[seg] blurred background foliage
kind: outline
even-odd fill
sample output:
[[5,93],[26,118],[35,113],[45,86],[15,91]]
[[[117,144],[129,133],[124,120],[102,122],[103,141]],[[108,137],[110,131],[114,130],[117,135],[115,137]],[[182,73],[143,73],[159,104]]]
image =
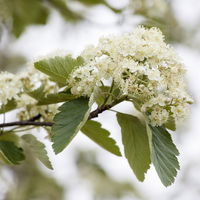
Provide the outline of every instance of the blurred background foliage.
[[[173,0],[126,0],[122,6],[115,6],[115,0],[25,0],[0,0],[0,71],[8,70],[15,73],[24,66],[27,60],[25,56],[20,53],[13,52],[11,44],[20,38],[29,26],[43,26],[48,23],[49,16],[51,15],[52,11],[56,11],[66,22],[73,25],[81,23],[85,21],[95,23],[90,19],[88,19],[88,12],[96,6],[103,6],[107,8],[116,15],[120,24],[126,23],[127,18],[141,17],[141,21],[139,24],[149,27],[155,26],[161,29],[165,36],[168,42],[185,44],[194,48],[199,49],[199,40],[196,39],[196,36],[199,31],[199,22],[192,27],[188,28],[186,24],[184,27],[177,18],[176,14],[173,8]],[[68,200],[67,196],[68,192],[65,185],[65,191],[54,179],[49,177],[47,173],[39,167],[36,160],[35,161],[30,152],[26,163],[16,167],[8,167],[0,163],[0,178],[6,182],[8,190],[5,193],[5,200],[60,200],[64,199]],[[112,178],[100,164],[96,159],[97,155],[93,152],[84,152],[78,151],[76,157],[76,163],[78,175],[84,184],[89,184],[91,189],[91,194],[94,200],[121,200],[128,196],[131,199],[144,199],[138,190],[133,184],[126,181],[119,181]],[[8,182],[2,178],[5,170],[8,170],[12,175],[12,181]],[[188,170],[191,169],[191,165]]]
[[[12,34],[18,37],[22,34],[26,27],[30,25],[42,25],[47,22],[48,16],[52,9],[57,10],[64,19],[73,23],[82,20],[84,20],[87,13],[87,10],[94,6],[103,5],[107,7],[119,15],[123,14],[127,10],[131,10],[130,14],[136,15],[140,15],[144,17],[144,24],[147,26],[157,26],[162,30],[169,40],[174,41],[180,41],[181,29],[173,12],[171,5],[169,1],[161,0],[130,0],[127,5],[120,8],[115,8],[115,3],[109,3],[104,0],[28,0],[0,0],[0,5],[1,9],[0,14],[1,18],[1,22],[5,25],[11,30]],[[171,28],[175,28],[176,30],[171,31]]]
[[[29,151],[28,157],[24,163],[18,166],[9,167],[0,165],[0,178],[3,179],[3,172],[6,168],[12,175],[10,182],[5,179],[8,189],[7,193],[6,191],[4,200],[69,200],[68,196],[68,186],[63,187],[58,184],[56,180],[51,177],[46,173],[39,168],[37,162],[31,154]],[[139,192],[133,185],[133,184],[127,181],[121,181],[113,179],[106,171],[97,160],[97,154],[93,151],[85,151],[77,150],[75,158],[79,178],[82,185],[89,185],[91,192],[92,199],[97,200],[120,200],[125,197],[129,197],[136,200],[143,200],[144,198]],[[70,185],[71,180],[68,180],[68,184]]]
[[168,42],[175,43],[186,43],[189,45],[198,46],[196,43],[191,41],[191,34],[194,35],[199,29],[195,27],[188,29],[180,24],[174,12],[172,5],[172,1],[168,0],[128,0],[125,4],[120,7],[115,7],[115,1],[97,0],[26,0],[0,0],[0,40],[6,29],[7,39],[4,45],[0,45],[0,69],[4,70],[6,66],[8,71],[12,71],[16,72],[18,67],[22,65],[26,60],[22,55],[12,55],[12,52],[9,52],[9,44],[21,36],[28,26],[33,25],[44,25],[48,22],[48,18],[52,11],[56,10],[65,21],[69,23],[75,24],[83,22],[85,20],[89,21],[87,13],[96,6],[105,6],[117,15],[118,19],[122,19],[120,23],[125,23],[127,17],[123,16],[133,17],[139,16],[143,18],[140,24],[149,27],[155,26],[161,29],[165,36]]
[[133,184],[127,181],[119,181],[112,178],[106,171],[103,167],[97,160],[97,156],[95,152],[91,151],[78,151],[76,157],[76,162],[81,179],[83,179],[87,182],[88,182],[91,188],[92,199],[97,200],[119,200],[125,198],[123,197],[128,197],[131,199],[144,199],[144,197],[139,192],[133,185]]
[[164,34],[168,42],[179,42],[183,41],[184,37],[184,33],[183,29],[177,20],[174,12],[173,11],[172,6],[169,2],[162,0],[149,0],[151,1],[145,0],[132,0],[130,5],[133,11],[133,14],[138,15],[144,16],[144,20],[142,24],[147,27],[157,27],[161,29],[161,30]]
[[88,12],[95,7],[100,5],[108,8],[118,16],[118,19],[122,19],[120,23],[125,23],[127,14],[130,17],[139,16],[143,18],[140,24],[149,27],[155,26],[161,29],[168,41],[177,43],[179,42],[198,47],[198,44],[192,40],[191,35],[195,35],[199,30],[198,26],[188,29],[180,24],[176,16],[172,5],[173,1],[167,0],[127,0],[126,3],[121,6],[115,7],[115,0],[111,1],[101,0],[27,0],[0,0],[0,40],[6,29],[7,39],[5,44],[0,46],[0,69],[4,70],[6,66],[8,71],[12,71],[16,72],[18,67],[22,65],[23,61],[25,62],[23,55],[12,55],[12,53],[8,51],[10,42],[20,37],[29,25],[45,25],[48,21],[49,16],[51,12],[56,10],[65,21],[69,23],[75,24],[83,22],[85,20],[89,21],[92,19],[88,19]]
[[[64,199],[64,191],[62,187],[57,183],[55,179],[52,178],[43,172],[39,168],[36,161],[32,156],[30,152],[28,154],[28,158],[26,158],[26,162],[18,166],[9,167],[9,170],[12,175],[12,182],[8,183],[7,184],[9,190],[6,192],[4,200],[33,200],[31,199],[38,200],[60,200]],[[2,166],[1,169],[3,170]]]

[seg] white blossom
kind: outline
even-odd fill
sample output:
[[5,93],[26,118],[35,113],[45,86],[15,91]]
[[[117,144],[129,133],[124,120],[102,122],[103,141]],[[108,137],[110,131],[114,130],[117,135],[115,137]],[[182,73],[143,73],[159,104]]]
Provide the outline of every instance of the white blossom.
[[[120,94],[128,96],[130,100],[140,102],[138,109],[145,115],[153,126],[160,126],[166,123],[169,119],[173,118],[177,122],[187,116],[189,106],[192,102],[192,98],[188,95],[184,79],[185,69],[180,59],[172,47],[165,43],[163,35],[159,29],[155,28],[147,29],[143,27],[138,27],[133,32],[115,36],[113,35],[101,38],[97,46],[88,46],[81,54],[84,60],[84,65],[77,68],[69,75],[66,85],[71,91],[72,95],[89,97],[95,92],[98,87],[102,86],[105,80],[112,80],[115,86],[121,90]],[[48,76],[38,71],[32,65],[28,70],[16,76],[8,73],[0,73],[1,80],[0,84],[1,88],[0,95],[0,106],[6,104],[9,100],[13,98],[17,100],[18,108],[23,108],[18,115],[20,119],[22,119],[33,116],[37,113],[41,113],[43,117],[50,119],[56,111],[56,107],[48,106],[37,106],[35,100],[26,94],[27,89],[31,91],[36,89],[42,86],[45,94],[58,92],[58,86],[53,82],[49,80]],[[53,108],[48,112],[47,110]]]
[[22,84],[18,77],[13,74],[12,74],[8,72],[0,72],[0,108],[8,103],[8,100],[10,100],[17,97],[17,95],[22,89]]
[[100,80],[100,76],[99,72],[97,68],[93,66],[89,66],[85,65],[87,66],[80,67],[72,73],[69,79],[69,87],[71,87],[71,90],[72,94],[79,96],[91,96],[94,90],[94,88],[101,85]]
[[4,108],[2,106],[7,104],[9,100],[14,99],[17,105],[18,113],[17,112],[17,117],[22,120],[26,120],[33,117],[39,113],[41,114],[43,119],[45,118],[52,119],[56,111],[55,110],[55,106],[58,107],[57,105],[43,106],[38,106],[37,104],[37,100],[33,98],[27,94],[27,91],[32,91],[37,89],[42,86],[43,86],[43,91],[45,95],[49,94],[50,93],[58,92],[58,89],[57,84],[49,80],[48,76],[40,72],[34,68],[32,64],[30,66],[26,68],[26,70],[17,74],[14,74],[6,72],[1,72],[0,75],[0,108]]
[[101,38],[97,46],[90,46],[83,51],[81,55],[85,60],[88,66],[81,66],[76,70],[73,73],[69,82],[71,86],[71,92],[76,95],[90,96],[93,91],[99,84],[100,80],[114,80],[114,82],[121,90],[123,94],[136,97],[141,103],[141,112],[148,116],[151,123],[155,126],[160,126],[167,122],[170,116],[174,117],[175,120],[178,121],[186,116],[188,108],[188,104],[192,102],[191,98],[187,93],[185,86],[184,79],[185,70],[183,65],[173,48],[165,43],[163,35],[160,30],[156,28],[146,29],[143,27],[138,27],[131,33],[121,34],[123,35],[105,37]]

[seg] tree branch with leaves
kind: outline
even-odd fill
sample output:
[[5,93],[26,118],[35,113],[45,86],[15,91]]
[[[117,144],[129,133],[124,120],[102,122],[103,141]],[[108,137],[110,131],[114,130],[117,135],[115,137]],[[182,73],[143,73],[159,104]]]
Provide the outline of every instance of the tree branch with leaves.
[[[174,49],[165,43],[163,34],[157,28],[146,29],[142,27],[138,27],[131,33],[124,34],[120,36],[113,36],[101,38],[97,46],[88,46],[77,59],[67,55],[51,56],[37,61],[26,71],[21,73],[16,76],[7,72],[2,72],[0,85],[2,89],[0,93],[0,113],[4,114],[9,111],[16,110],[19,121],[13,122],[5,122],[0,125],[1,130],[0,141],[0,159],[7,163],[18,164],[25,159],[21,143],[28,143],[35,156],[49,168],[52,168],[44,145],[29,133],[18,137],[17,132],[27,131],[21,126],[26,126],[31,129],[40,126],[45,128],[52,143],[53,151],[57,154],[63,151],[77,134],[80,131],[109,152],[118,156],[122,155],[115,141],[110,136],[109,131],[105,130],[99,122],[92,120],[100,114],[125,101],[131,102],[134,108],[141,113],[141,120],[136,116],[116,111],[116,119],[121,128],[122,140],[124,147],[124,153],[134,173],[139,181],[144,181],[145,175],[152,162],[162,183],[167,187],[174,182],[179,166],[177,157],[179,153],[171,138],[168,130],[175,131],[177,123],[187,115],[192,100],[187,92],[184,80],[185,69]],[[16,128],[5,129],[12,126]]]

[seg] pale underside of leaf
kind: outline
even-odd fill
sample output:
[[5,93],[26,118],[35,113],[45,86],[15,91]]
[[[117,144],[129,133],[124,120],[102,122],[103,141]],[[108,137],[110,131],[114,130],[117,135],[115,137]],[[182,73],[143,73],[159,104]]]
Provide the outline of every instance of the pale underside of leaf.
[[150,125],[149,126],[150,134],[151,134],[150,138],[151,150],[151,158],[159,177],[164,185],[167,186],[171,185],[174,181],[177,174],[177,170],[179,170],[180,169],[177,157],[179,153],[177,149],[172,140],[170,135],[165,128],[161,127],[154,127]]
[[45,145],[41,142],[34,136],[30,134],[25,134],[27,135],[23,135],[22,138],[27,144],[35,157],[37,157],[47,168],[52,169],[53,169],[53,168],[47,154],[47,152],[45,148]]

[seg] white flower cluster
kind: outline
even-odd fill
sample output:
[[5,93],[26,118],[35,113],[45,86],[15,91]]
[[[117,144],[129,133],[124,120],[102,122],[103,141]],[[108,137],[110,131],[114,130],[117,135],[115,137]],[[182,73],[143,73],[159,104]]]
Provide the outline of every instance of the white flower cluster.
[[103,80],[112,79],[117,86],[121,89],[122,93],[127,95],[131,98],[137,99],[140,103],[140,111],[148,115],[151,124],[155,126],[160,126],[164,124],[172,117],[177,121],[178,121],[186,116],[188,110],[188,106],[192,101],[185,88],[184,78],[185,70],[183,65],[180,61],[173,48],[168,45],[164,42],[164,38],[161,32],[156,28],[146,29],[143,27],[137,27],[132,33],[124,34],[120,36],[113,36],[101,38],[97,46],[90,46],[83,51],[81,55],[85,60],[86,65],[80,67],[71,74],[71,77],[68,83],[71,88],[72,94],[83,96],[90,96],[97,86],[99,86]]
[[4,105],[8,103],[8,101],[14,99],[12,98],[16,98],[18,93],[20,93],[22,86],[22,84],[18,77],[16,77],[12,74],[8,72],[0,72],[0,89],[1,87],[0,94],[0,108]]
[[90,96],[92,93],[95,86],[100,86],[99,72],[97,68],[93,66],[87,65],[86,66],[80,67],[73,73],[72,74],[69,81],[69,85],[71,88],[71,90],[72,94],[76,95],[80,95],[81,94],[85,96]]
[[57,106],[58,105],[38,106],[37,104],[37,100],[33,98],[27,94],[27,91],[32,91],[37,89],[41,86],[43,86],[44,87],[43,92],[46,94],[51,93],[58,92],[58,88],[56,84],[56,83],[50,81],[48,77],[45,74],[41,73],[34,68],[33,65],[30,65],[27,70],[16,75],[6,72],[1,72],[0,75],[0,109],[3,109],[3,106],[7,104],[9,100],[15,99],[14,100],[16,101],[18,110],[17,117],[21,120],[26,120],[35,116],[39,113],[42,115],[43,120],[47,120],[45,119],[51,120],[56,112]]

